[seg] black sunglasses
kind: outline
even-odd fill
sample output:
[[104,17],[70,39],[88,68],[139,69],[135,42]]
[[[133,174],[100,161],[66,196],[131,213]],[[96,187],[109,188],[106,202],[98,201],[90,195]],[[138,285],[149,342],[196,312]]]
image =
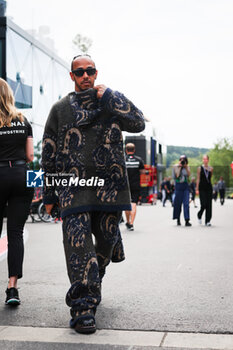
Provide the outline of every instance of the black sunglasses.
[[72,70],[72,73],[76,75],[78,77],[82,77],[84,74],[86,72],[88,76],[93,76],[96,72],[96,68],[90,68],[92,67],[85,69],[81,68],[75,69],[77,70]]

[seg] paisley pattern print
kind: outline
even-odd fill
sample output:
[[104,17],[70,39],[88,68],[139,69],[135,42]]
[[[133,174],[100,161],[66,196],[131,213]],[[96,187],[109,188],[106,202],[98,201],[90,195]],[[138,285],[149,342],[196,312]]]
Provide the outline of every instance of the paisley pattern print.
[[55,167],[55,161],[57,149],[56,143],[57,145],[57,140],[55,136],[54,135],[45,133],[43,137],[42,149],[43,149],[42,157],[42,161],[44,169],[46,169],[46,172],[44,176],[43,194],[44,193],[46,193],[48,202],[53,203],[57,202],[57,197],[54,192],[54,188],[52,187],[46,187],[46,174],[47,173],[55,173],[56,168]]
[[118,223],[116,215],[110,214],[104,213],[106,214],[103,214],[100,220],[100,229],[103,234],[105,241],[112,245],[115,245],[118,238]]
[[[84,247],[84,244],[86,236],[89,233],[90,229],[90,215],[87,213],[80,213],[79,215],[71,214],[70,217],[68,224],[67,222],[66,231],[67,236],[68,234],[68,238],[69,244],[73,247]],[[79,232],[79,235],[76,233]]]
[[[71,286],[68,291],[66,297],[66,303],[71,309],[72,315],[80,316],[84,310],[95,310],[101,299],[101,283],[107,266],[111,260],[114,248],[118,250],[115,246],[121,244],[121,238],[118,224],[121,213],[117,212],[108,213],[104,212],[93,212],[91,213],[85,212],[66,216],[63,222],[63,234],[65,251]],[[122,259],[123,245],[116,255]],[[94,234],[96,242],[95,247],[92,241],[92,233]]]
[[120,232],[119,231],[118,238],[118,239],[113,249],[112,256],[112,262],[117,263],[122,261],[126,259],[125,258],[124,249]]
[[93,152],[93,159],[95,163],[96,172],[100,178],[104,179],[104,185],[98,188],[96,193],[97,197],[103,202],[116,202],[119,191],[125,189],[127,185],[127,178],[123,152],[122,150],[123,146],[118,145],[110,147],[109,143],[97,147]]
[[109,143],[116,143],[116,144],[123,141],[123,139],[122,135],[121,130],[118,124],[114,123],[112,123],[110,127],[105,132],[104,140],[103,141],[108,144]]
[[70,94],[70,101],[75,117],[77,127],[78,126],[88,124],[94,120],[96,118],[97,118],[101,111],[100,106],[99,108],[97,100],[95,97],[95,93],[93,92],[89,92],[89,94],[78,94],[74,93]]
[[122,126],[122,130],[132,132],[132,129],[134,130],[133,132],[138,132],[142,131],[145,127],[145,124],[143,116],[141,111],[134,106],[125,96],[117,91],[110,91],[106,105],[106,109],[109,111],[114,111],[114,116],[115,114],[116,119],[120,120]]
[[102,205],[107,206],[109,211],[130,209],[130,200],[123,148],[122,130],[133,132],[143,131],[145,125],[143,115],[125,96],[108,88],[101,99],[97,99],[96,90],[90,89],[79,93],[72,92],[56,103],[52,108],[46,125],[43,139],[42,162],[43,170],[47,173],[60,173],[73,174],[81,179],[87,179],[93,176],[104,180],[104,186],[89,188],[86,198],[84,189],[79,186],[72,186],[68,188],[56,186],[44,186],[44,203],[50,203],[55,201],[57,191],[61,208],[61,214],[62,218],[75,212],[89,210],[90,206],[94,210],[102,210]]
[[66,303],[71,309],[76,311],[77,316],[85,310],[91,309],[95,309],[101,300],[99,274],[98,265],[95,253],[86,253],[82,259],[72,256],[76,254],[71,255],[71,263],[75,261],[76,262],[74,272],[76,272],[79,277],[79,279],[73,282],[67,293],[66,298]]
[[71,168],[76,168],[79,174],[80,170],[84,170],[84,157],[82,152],[83,146],[84,148],[86,143],[85,141],[85,137],[81,130],[80,130],[74,126],[74,123],[62,126],[60,135],[59,140],[58,146],[60,151],[57,155],[56,161],[60,166],[58,171],[67,172],[72,172]]

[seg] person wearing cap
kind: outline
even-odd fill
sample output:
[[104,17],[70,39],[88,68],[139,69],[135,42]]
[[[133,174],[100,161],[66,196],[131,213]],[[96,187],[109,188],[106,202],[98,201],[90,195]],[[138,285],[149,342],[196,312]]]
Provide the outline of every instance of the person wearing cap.
[[191,226],[190,220],[189,205],[189,186],[188,181],[190,174],[190,169],[188,165],[188,159],[185,155],[181,155],[179,161],[179,163],[173,166],[173,172],[172,176],[175,181],[175,195],[173,211],[173,219],[177,219],[177,225],[180,226],[181,224],[180,217],[182,205],[183,203],[183,205],[185,224],[187,227]]
[[[94,85],[98,73],[94,62],[89,55],[79,55],[72,60],[70,76],[74,84],[74,91],[70,93],[52,106],[44,131],[42,154],[42,164],[45,175],[43,198],[48,213],[50,213],[54,205],[59,199],[61,214],[63,221],[63,239],[68,273],[71,285],[66,295],[66,303],[70,307],[71,317],[70,326],[80,333],[92,333],[96,331],[95,315],[97,307],[101,300],[101,284],[109,261],[118,262],[125,260],[119,227],[119,222],[123,210],[131,210],[130,197],[123,147],[123,140],[122,131],[139,132],[145,128],[144,116],[140,110],[120,92],[114,91],[103,85]],[[67,178],[71,175],[75,180],[79,179],[79,185],[60,185],[48,186],[47,181],[52,173],[58,173],[57,178],[64,180],[60,174],[67,174]],[[92,233],[95,238],[95,245],[92,239]],[[89,185],[94,178],[94,183]]]

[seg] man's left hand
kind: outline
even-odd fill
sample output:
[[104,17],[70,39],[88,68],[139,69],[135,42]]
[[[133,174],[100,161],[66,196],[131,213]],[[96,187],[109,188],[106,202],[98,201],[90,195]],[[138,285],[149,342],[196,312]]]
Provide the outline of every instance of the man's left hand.
[[95,88],[94,89],[98,90],[97,91],[97,97],[98,99],[102,98],[103,95],[107,88],[105,85],[97,85],[93,87]]

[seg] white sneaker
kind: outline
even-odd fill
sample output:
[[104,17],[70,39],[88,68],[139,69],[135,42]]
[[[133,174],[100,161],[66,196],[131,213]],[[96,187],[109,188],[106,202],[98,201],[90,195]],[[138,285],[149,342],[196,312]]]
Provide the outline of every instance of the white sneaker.
[[205,226],[211,226],[211,223],[209,222],[205,224],[207,225]]
[[199,225],[202,225],[202,220],[198,218],[198,221]]

